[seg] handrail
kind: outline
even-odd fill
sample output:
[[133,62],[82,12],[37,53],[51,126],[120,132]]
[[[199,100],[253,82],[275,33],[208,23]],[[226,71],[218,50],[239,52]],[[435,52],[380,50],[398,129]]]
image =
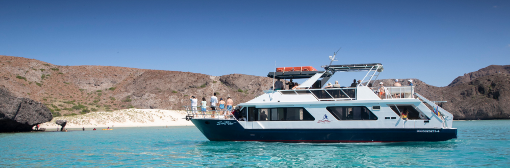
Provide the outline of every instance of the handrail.
[[[385,97],[382,99],[397,99],[410,98],[414,98],[414,86],[386,86],[384,87],[385,91]],[[380,87],[371,87],[372,90],[377,94]]]
[[[231,112],[227,112],[229,111],[227,109],[221,110],[207,110],[204,112],[201,111],[201,107],[203,106],[196,106],[197,109],[194,114],[194,112],[193,108],[190,106],[183,106],[185,109],[186,114],[186,118],[184,119],[188,120],[192,118],[208,118],[225,119],[229,119],[227,120],[233,119],[233,116]],[[225,113],[226,111],[227,115],[225,117]],[[206,106],[206,108],[210,107],[211,106]],[[223,116],[223,118],[219,117],[222,116]],[[212,113],[215,112],[215,114]],[[223,114],[221,113],[224,112]]]
[[448,127],[447,122],[444,120],[448,120],[448,116],[443,114],[450,114],[450,115],[452,114],[442,108],[438,106],[438,105],[427,99],[421,95],[417,93],[414,93],[417,97],[421,99],[432,107],[435,108],[437,108],[440,113],[441,113],[440,116],[437,115],[433,112],[432,112],[434,116],[441,120],[443,124],[444,127]]
[[[305,89],[285,90],[279,90],[277,91],[283,94],[285,94],[292,93],[290,94],[300,95],[299,91],[304,91],[308,93],[306,94],[312,94],[317,100],[322,101],[331,101],[352,100],[356,100],[356,87],[347,87],[345,88],[330,88],[310,89]],[[349,93],[345,92],[348,91]]]

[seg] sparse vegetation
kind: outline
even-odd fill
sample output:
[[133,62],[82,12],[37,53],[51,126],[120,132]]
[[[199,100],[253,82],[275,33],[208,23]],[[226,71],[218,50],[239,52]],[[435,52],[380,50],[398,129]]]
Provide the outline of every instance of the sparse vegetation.
[[42,74],[41,79],[44,80],[46,76],[45,74]]
[[62,116],[60,112],[52,112],[53,117],[57,117]]
[[243,90],[242,89],[238,89],[238,92],[243,92]]
[[47,66],[51,66],[48,64],[43,64],[43,65]]
[[102,96],[102,93],[98,93],[98,96]]
[[91,108],[91,111],[95,112],[98,111],[96,108]]
[[95,92],[102,92],[102,90],[98,90]]
[[213,81],[213,83],[217,83],[217,81]]
[[37,86],[41,87],[42,85],[42,83],[35,82]]
[[216,93],[217,97],[218,96],[221,94],[219,92],[213,92]]
[[172,90],[172,93],[176,93],[178,92],[174,90],[173,92]]
[[124,102],[131,102],[132,100],[131,101],[130,96],[127,96],[126,98],[121,101]]
[[184,95],[184,97],[188,97],[190,95]]
[[204,84],[199,87],[201,88],[205,88],[206,87],[206,83],[204,83]]
[[59,71],[59,69],[57,68],[51,68],[51,70],[55,71]]
[[78,89],[82,92],[86,89]]
[[116,88],[117,87],[110,87],[108,90],[114,91]]
[[130,105],[126,108],[134,108],[134,106],[132,105]]
[[16,75],[16,78],[25,80],[26,81],[28,80],[24,77],[18,75],[17,77]]
[[44,72],[46,70],[44,69],[40,69],[41,72]]
[[61,72],[57,73],[60,74],[64,74]]
[[88,109],[84,109],[79,113],[81,114],[85,114],[90,112],[90,110]]
[[117,100],[115,98],[110,96],[110,99],[114,101],[115,100]]
[[64,101],[63,103],[69,104],[73,104],[74,105],[75,104],[75,100],[71,101]]

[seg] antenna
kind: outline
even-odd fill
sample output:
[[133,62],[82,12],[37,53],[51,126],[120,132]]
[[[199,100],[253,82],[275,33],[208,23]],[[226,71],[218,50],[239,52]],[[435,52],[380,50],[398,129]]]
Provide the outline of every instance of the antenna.
[[275,71],[273,75],[273,82],[272,80],[273,85],[272,90],[274,91],[275,90],[275,86],[274,82],[276,74],[276,60],[275,63]]
[[335,59],[336,55],[341,48],[341,46],[336,52],[335,51],[333,56],[329,56],[329,58],[331,61],[329,65],[331,65],[333,61],[339,61]]

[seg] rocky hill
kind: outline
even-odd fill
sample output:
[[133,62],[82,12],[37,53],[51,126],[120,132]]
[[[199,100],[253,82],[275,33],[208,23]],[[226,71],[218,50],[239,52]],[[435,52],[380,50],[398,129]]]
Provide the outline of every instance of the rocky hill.
[[[177,110],[189,104],[189,95],[194,95],[199,98],[204,97],[208,100],[214,91],[222,98],[231,96],[236,104],[250,100],[263,93],[262,91],[270,87],[272,78],[238,74],[233,74],[221,76],[211,76],[203,74],[175,71],[167,71],[105,66],[60,66],[32,59],[8,56],[0,56],[0,86],[4,86],[17,97],[25,97],[45,103],[53,112],[53,116],[83,114],[92,111],[110,111],[134,107],[139,108],[152,108]],[[503,66],[491,65],[478,71],[465,74],[453,80],[451,84],[445,87],[437,87],[429,85],[417,79],[413,79],[417,92],[432,100],[449,101],[442,106],[455,115],[454,119],[510,119],[509,98],[508,93],[510,89],[510,65]],[[394,83],[393,79],[384,79],[386,86]]]
[[501,66],[499,65],[490,65],[490,66],[483,68],[477,71],[468,73],[458,77],[451,82],[448,86],[456,86],[457,84],[468,83],[476,78],[490,75],[495,74],[510,74],[510,65]]
[[263,93],[262,90],[271,87],[271,78],[237,74],[217,76],[186,72],[154,70],[106,66],[59,66],[37,60],[10,56],[0,56],[0,86],[4,86],[17,97],[25,97],[42,102],[48,106],[55,116],[83,114],[92,111],[110,111],[134,107],[139,108],[180,109],[189,104],[189,95],[194,95],[199,98],[204,97],[209,101],[209,97],[216,91],[219,98],[225,98],[230,95],[236,103],[248,101]]
[[[441,101],[447,101],[447,103],[442,103],[443,108],[450,112],[454,115],[454,119],[459,120],[493,119],[510,119],[510,72],[509,74],[510,65],[503,66],[495,65],[491,65],[478,71],[469,73],[454,79],[451,84],[445,87],[437,87],[429,85],[417,79],[413,79],[415,86],[415,92],[421,94],[430,100]],[[378,80],[383,82],[387,85],[393,85],[395,79],[386,79],[382,80]],[[408,79],[405,79],[404,85],[408,85]]]

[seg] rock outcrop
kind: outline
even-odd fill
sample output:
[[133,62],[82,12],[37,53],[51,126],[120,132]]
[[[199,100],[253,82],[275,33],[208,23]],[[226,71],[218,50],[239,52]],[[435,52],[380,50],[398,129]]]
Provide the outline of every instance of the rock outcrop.
[[16,132],[31,131],[33,126],[50,121],[53,117],[49,109],[43,104],[27,98],[22,98],[14,97],[5,87],[1,86],[0,89],[0,132]]
[[67,123],[67,120],[58,120],[57,119],[56,124],[61,126],[61,127],[60,131],[64,131],[65,127]]
[[[412,79],[415,86],[415,91],[430,100],[439,101],[447,101],[447,103],[442,103],[443,108],[453,114],[455,120],[502,119],[510,119],[510,74],[508,70],[510,66],[491,65],[478,71],[469,73],[463,76],[460,76],[454,80],[450,85],[443,87],[438,87],[429,85],[417,79]],[[384,79],[382,80],[378,80],[377,83],[382,82],[387,86],[392,86],[394,83],[394,79]],[[407,86],[409,79],[400,79],[401,83]]]

